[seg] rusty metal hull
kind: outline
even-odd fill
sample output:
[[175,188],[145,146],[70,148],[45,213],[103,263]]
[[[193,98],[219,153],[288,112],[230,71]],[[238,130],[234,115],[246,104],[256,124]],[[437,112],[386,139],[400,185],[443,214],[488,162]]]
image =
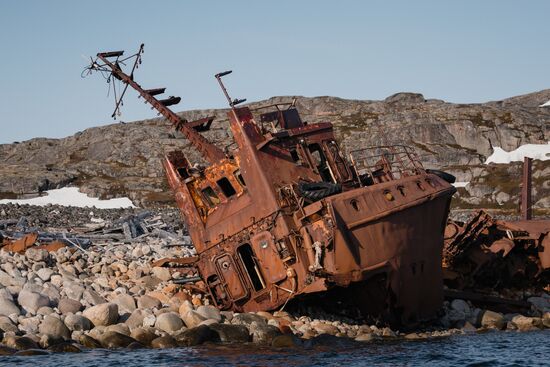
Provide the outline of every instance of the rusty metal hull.
[[168,153],[163,162],[167,178],[197,251],[196,267],[203,282],[204,291],[218,308],[239,311],[274,310],[285,306],[290,299],[335,289],[341,290],[345,298],[357,302],[364,313],[386,316],[393,315],[399,323],[411,324],[433,316],[443,302],[441,263],[444,230],[451,197],[455,190],[443,176],[424,169],[412,148],[398,146],[363,147],[345,154],[339,149],[331,122],[308,123],[302,120],[293,102],[253,108],[236,106],[245,100],[231,99],[221,79],[231,71],[215,74],[231,108],[226,116],[235,142],[232,149],[222,149],[211,143],[198,132],[209,130],[212,119],[207,117],[190,122],[181,118],[166,106],[180,100],[176,97],[160,100],[155,97],[161,90],[144,89],[134,81],[134,72],[141,59],[142,44],[129,75],[123,72],[119,62],[120,52],[99,53],[89,70],[110,71],[114,77],[135,90],[182,133],[210,164],[207,168],[191,163],[180,150]]
[[[387,209],[386,202],[382,202],[379,211],[360,216],[344,204],[351,200],[374,201],[373,197],[384,187],[375,187],[352,191],[330,199],[337,225],[334,241],[334,248],[331,254],[333,264],[325,266],[331,274],[328,279],[333,279],[338,285],[346,286],[350,282],[364,282],[376,276],[385,280],[386,290],[384,302],[378,302],[378,307],[371,307],[376,296],[367,291],[363,298],[362,305],[368,313],[384,313],[383,307],[390,307],[393,314],[399,318],[399,323],[408,324],[432,318],[442,305],[443,297],[443,283],[441,265],[444,227],[446,221],[453,189],[442,182],[438,182],[440,190],[425,194],[409,192],[409,197],[394,198],[394,207]],[[400,181],[399,185],[406,187],[408,183],[417,183],[418,176],[407,180]],[[365,288],[370,288],[368,284],[364,284]],[[394,182],[387,186],[395,186]]]

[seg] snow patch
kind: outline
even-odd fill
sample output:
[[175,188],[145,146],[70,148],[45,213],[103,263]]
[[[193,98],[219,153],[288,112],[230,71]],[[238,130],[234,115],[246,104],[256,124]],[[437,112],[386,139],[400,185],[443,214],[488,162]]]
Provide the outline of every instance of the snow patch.
[[135,207],[130,199],[125,197],[106,200],[101,200],[97,198],[88,197],[86,194],[79,192],[78,187],[67,187],[63,188],[46,191],[47,195],[29,199],[8,199],[0,200],[0,204],[5,204],[9,203],[16,204],[25,204],[43,206],[50,204],[65,206],[82,207],[95,207],[101,209],[132,208],[136,208]]
[[540,107],[550,107],[550,100],[545,103],[539,106]]
[[452,185],[457,188],[463,188],[467,186],[470,182],[469,181],[461,182],[459,181],[452,184]]
[[493,147],[493,153],[489,156],[485,162],[485,164],[494,163],[508,163],[516,161],[523,161],[525,157],[528,157],[544,161],[550,159],[550,141],[546,144],[527,144],[523,145],[516,149],[512,151],[508,152],[499,147]]

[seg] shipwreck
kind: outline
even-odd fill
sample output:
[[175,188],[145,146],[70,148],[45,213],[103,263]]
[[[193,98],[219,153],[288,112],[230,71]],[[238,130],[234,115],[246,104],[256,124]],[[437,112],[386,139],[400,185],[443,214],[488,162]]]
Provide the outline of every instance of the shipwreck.
[[[168,152],[163,162],[168,180],[197,252],[191,263],[196,269],[212,302],[219,308],[240,311],[274,310],[299,297],[330,292],[353,303],[365,314],[380,316],[401,324],[410,325],[433,317],[443,303],[442,248],[451,199],[455,189],[451,184],[453,177],[443,172],[425,169],[412,149],[404,146],[367,147],[344,154],[338,145],[331,122],[309,123],[303,120],[293,102],[253,108],[242,104],[244,99],[231,99],[221,79],[232,71],[221,72],[215,76],[229,104],[228,119],[235,145],[230,149],[224,150],[208,141],[200,132],[209,130],[214,118],[208,117],[189,122],[175,113],[168,107],[181,102],[179,97],[159,98],[166,88],[145,89],[134,80],[134,72],[141,62],[143,44],[137,53],[125,58],[122,51],[98,53],[87,70],[107,73],[125,86],[116,103],[116,114],[128,86],[136,90],[140,96],[169,121],[202,155],[209,165],[205,167],[190,162],[182,151]],[[123,71],[123,66],[131,58],[134,62],[130,72]]]

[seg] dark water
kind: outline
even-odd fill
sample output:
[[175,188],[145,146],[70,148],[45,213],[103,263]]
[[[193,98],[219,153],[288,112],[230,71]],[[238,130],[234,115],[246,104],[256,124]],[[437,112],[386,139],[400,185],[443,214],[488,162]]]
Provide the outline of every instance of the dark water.
[[462,335],[426,341],[404,341],[368,343],[358,343],[341,340],[328,340],[320,345],[278,350],[239,345],[211,346],[163,350],[111,351],[103,350],[92,350],[78,354],[58,354],[46,356],[22,357],[0,357],[0,366],[24,366],[45,367],[82,366],[253,366],[342,366],[400,366],[404,365],[423,366],[550,366],[550,330],[526,333],[506,332],[495,332],[472,335]]

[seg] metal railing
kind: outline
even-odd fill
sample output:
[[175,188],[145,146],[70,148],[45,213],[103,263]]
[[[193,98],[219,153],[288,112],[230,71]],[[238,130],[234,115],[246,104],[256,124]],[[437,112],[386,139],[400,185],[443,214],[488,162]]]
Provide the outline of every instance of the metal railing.
[[383,176],[383,181],[388,181],[419,174],[425,171],[416,153],[413,148],[402,145],[387,145],[385,146],[375,146],[354,150],[349,152],[350,159],[358,175],[368,175],[375,183],[381,181]]

